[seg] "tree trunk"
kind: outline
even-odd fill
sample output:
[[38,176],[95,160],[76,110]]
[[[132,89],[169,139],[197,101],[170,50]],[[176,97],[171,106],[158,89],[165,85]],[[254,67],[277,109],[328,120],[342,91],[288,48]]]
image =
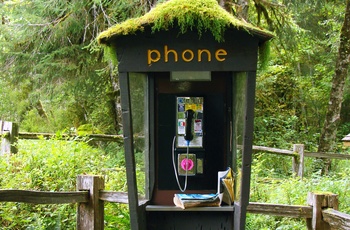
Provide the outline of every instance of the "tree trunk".
[[[348,71],[350,59],[350,0],[347,0],[345,16],[343,25],[341,31],[340,38],[340,42],[336,64],[335,69],[335,73],[332,80],[332,90],[331,88],[329,103],[323,128],[321,134],[318,150],[318,152],[332,152],[335,150],[336,142],[336,135],[338,126],[340,119],[340,114],[342,103],[344,91],[345,81],[348,74]],[[323,174],[327,174],[330,168],[331,164],[331,160],[326,160],[322,161],[318,161],[322,163],[321,165]]]
[[43,106],[41,101],[39,99],[36,104],[34,106],[40,116],[41,117],[47,120],[48,118],[47,114]]

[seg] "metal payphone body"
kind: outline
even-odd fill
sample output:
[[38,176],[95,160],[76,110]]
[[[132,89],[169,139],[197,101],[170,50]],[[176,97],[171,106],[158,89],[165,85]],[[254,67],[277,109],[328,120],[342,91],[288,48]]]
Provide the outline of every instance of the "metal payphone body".
[[[203,148],[203,117],[204,97],[198,97],[180,96],[176,98],[176,120],[175,118],[176,133],[174,137],[173,148],[183,149],[196,148],[196,149]],[[178,153],[177,158],[177,167],[175,166],[175,176],[178,180],[178,175],[183,176],[195,176],[203,173],[203,158],[196,157],[196,154],[187,152],[189,153]]]
[[[185,139],[185,112],[190,109],[196,111],[196,115],[193,119],[193,139],[189,145],[190,161],[194,162],[187,180],[187,193],[195,192],[199,191],[204,192],[216,192],[217,180],[217,172],[226,168],[230,163],[227,145],[229,135],[229,119],[227,116],[230,110],[229,87],[231,81],[228,72],[222,73],[218,73],[212,72],[210,81],[171,81],[170,77],[170,73],[155,73],[155,102],[156,108],[155,121],[155,138],[159,140],[156,144],[157,153],[156,168],[156,186],[155,186],[153,203],[161,205],[172,205],[174,193],[179,192],[178,184],[174,175],[174,170],[171,166],[171,159],[174,153],[177,167],[180,183],[182,187],[186,180],[186,171],[181,169],[181,161],[186,158],[187,148],[187,143]],[[176,137],[174,145],[172,143],[174,136]]]

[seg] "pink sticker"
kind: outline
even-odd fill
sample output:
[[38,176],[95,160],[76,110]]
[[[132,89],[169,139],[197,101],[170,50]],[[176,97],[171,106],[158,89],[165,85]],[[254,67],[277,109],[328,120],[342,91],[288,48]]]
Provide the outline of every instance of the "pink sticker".
[[186,171],[187,169],[187,171],[192,170],[193,166],[194,168],[194,163],[192,159],[188,159],[186,158],[182,160],[181,163],[181,168]]

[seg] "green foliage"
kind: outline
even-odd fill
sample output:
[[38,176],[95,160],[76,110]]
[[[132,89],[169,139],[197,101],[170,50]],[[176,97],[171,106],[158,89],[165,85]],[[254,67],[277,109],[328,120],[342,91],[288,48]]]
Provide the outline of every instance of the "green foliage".
[[[337,167],[333,169],[334,173],[328,176],[320,176],[317,174],[312,174],[302,180],[298,178],[294,178],[290,176],[284,176],[280,173],[275,173],[275,165],[268,166],[265,161],[268,159],[259,155],[254,160],[252,168],[251,195],[250,201],[255,202],[271,203],[276,204],[299,205],[307,205],[306,201],[308,192],[330,192],[339,195],[339,209],[341,212],[350,213],[350,209],[348,205],[350,201],[349,190],[350,181],[347,175],[349,174],[350,170],[347,161],[337,161],[336,163]],[[306,225],[305,220],[294,218],[287,218],[264,215],[248,214],[247,219],[247,229],[305,229]],[[281,163],[281,159],[277,162]]]
[[[105,204],[105,216],[104,221],[105,219],[105,224],[104,229],[109,230],[113,230],[117,229],[124,230],[128,230],[130,229],[130,225],[129,220],[130,222],[128,208],[126,204],[106,203]],[[106,213],[111,213],[114,215],[106,215]]]
[[254,133],[255,141],[255,145],[283,148],[289,149],[292,143],[301,143],[305,144],[307,149],[313,149],[317,143],[317,139],[320,126],[316,126],[314,116],[309,115],[307,110],[312,108],[305,107],[302,97],[306,94],[311,93],[311,91],[302,91],[304,85],[300,85],[299,79],[293,76],[293,70],[291,67],[275,64],[277,65],[271,65],[263,72],[259,75],[257,80],[256,95],[255,120],[255,128]]
[[262,230],[304,230],[306,229],[305,220],[295,219],[291,218],[287,218],[272,216],[253,214],[249,214],[248,212],[247,216],[247,220],[246,229],[249,230],[253,230],[257,229]]
[[[285,14],[284,20],[279,20],[280,26],[276,32],[277,36],[271,43],[271,58],[266,67],[258,72],[255,117],[255,144],[273,147],[288,148],[291,143],[302,143],[306,145],[307,150],[316,151],[328,103],[331,84],[331,80],[334,74],[335,60],[339,43],[339,30],[342,23],[345,1],[338,1],[336,6],[334,2],[322,1],[307,1],[303,3],[288,0],[283,2],[285,7],[276,7],[276,13],[269,16],[278,18]],[[348,90],[346,90],[344,105],[342,112],[343,129],[339,131],[339,138],[346,133],[347,122],[348,104]],[[256,15],[251,14],[253,23]]]
[[[109,71],[99,75],[96,70],[103,69],[105,65],[102,61],[102,50],[89,45],[91,41],[95,41],[95,37],[100,27],[104,28],[103,17],[105,13],[103,4],[108,5],[112,3],[88,1],[75,1],[69,2],[52,0],[48,1],[37,0],[17,2],[7,1],[1,4],[0,10],[6,19],[0,28],[1,32],[0,42],[3,47],[0,51],[0,59],[2,64],[1,79],[6,79],[2,84],[10,95],[4,98],[2,112],[2,119],[26,123],[23,127],[27,130],[46,131],[61,130],[82,125],[88,123],[93,124],[106,133],[114,132],[113,117],[109,115],[113,109],[107,93],[109,86]],[[41,101],[47,113],[47,119],[33,118],[41,115],[36,109],[37,101]],[[14,101],[20,102],[14,107]],[[34,124],[33,120],[40,122]],[[10,114],[6,111],[14,111]],[[104,117],[103,122],[100,117]]]
[[[121,160],[117,166],[117,156],[123,157],[123,153],[122,148],[112,144],[107,152],[92,147],[83,142],[51,140],[25,141],[19,141],[19,153],[15,155],[6,155],[0,158],[0,171],[2,176],[0,179],[0,185],[1,189],[15,189],[49,191],[76,191],[76,179],[77,175],[87,174],[96,175],[104,175],[106,190],[117,191],[127,191],[127,187],[125,171],[125,166]],[[76,204],[44,205],[35,205],[20,203],[9,203],[0,203],[0,224],[4,230],[9,229],[75,229],[76,217]],[[129,229],[129,217],[127,205],[117,204],[106,204],[105,211],[105,223],[106,229]],[[143,166],[138,166],[137,174],[141,185],[144,172],[140,171]]]

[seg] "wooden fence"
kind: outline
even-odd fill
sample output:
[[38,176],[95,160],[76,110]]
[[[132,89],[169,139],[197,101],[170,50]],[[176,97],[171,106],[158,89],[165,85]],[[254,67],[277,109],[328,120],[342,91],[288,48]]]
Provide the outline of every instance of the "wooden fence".
[[[307,157],[335,159],[346,160],[350,160],[350,155],[345,154],[333,153],[307,152],[304,151],[304,144],[293,144],[293,150],[288,150],[268,147],[262,146],[253,146],[253,151],[258,152],[265,152],[267,153],[285,156],[292,157],[293,161],[293,165],[292,167],[294,174],[300,177],[303,177],[304,171],[304,158]],[[1,148],[0,155],[6,153],[17,153],[17,143],[18,139],[29,139],[50,138],[57,137],[57,135],[50,133],[37,133],[19,132],[19,128],[18,124],[10,122],[2,121],[0,119],[0,126]],[[123,136],[121,135],[90,134],[81,136],[74,134],[60,134],[61,139],[66,139],[68,138],[73,139],[86,138],[93,141],[110,141],[123,143]]]
[[19,202],[35,204],[53,204],[76,203],[78,204],[77,213],[77,230],[100,230],[104,228],[104,201],[119,203],[128,203],[127,193],[103,191],[104,187],[104,179],[99,176],[77,176],[77,191],[69,192],[46,192],[38,191],[16,190],[0,190],[0,202]]
[[304,152],[304,145],[302,144],[294,144],[293,146],[293,150],[287,150],[275,148],[266,147],[262,146],[253,146],[253,151],[258,152],[264,152],[272,154],[280,155],[285,156],[292,157],[292,166],[293,174],[296,176],[303,178],[305,168],[304,163],[304,158],[306,157],[310,157],[328,159],[350,160],[350,155],[346,154],[332,153],[308,152]]
[[[20,190],[0,190],[0,202],[19,202],[35,204],[52,204],[77,203],[77,217],[76,230],[100,230],[104,229],[104,202],[110,202],[128,204],[127,193],[107,191],[104,190],[104,179],[100,176],[89,176],[85,175],[77,177],[77,191],[69,192],[48,192]],[[330,193],[309,193],[307,198],[308,206],[258,203],[253,202],[249,203],[247,211],[251,213],[306,219],[306,224],[309,230],[332,229],[340,230],[343,229],[350,229],[350,215],[337,211],[338,207],[338,196]],[[146,203],[146,200],[140,199],[140,203]],[[205,210],[205,207],[201,207],[200,210]]]
[[59,134],[59,135],[51,133],[39,133],[19,132],[19,126],[15,123],[0,120],[0,136],[1,144],[0,155],[7,153],[18,153],[18,148],[17,144],[19,139],[29,139],[33,140],[43,138],[49,139],[52,138],[70,139],[79,140],[102,141],[111,141],[116,142],[123,143],[123,135],[117,135],[95,134],[89,134],[82,136],[75,134]]
[[[45,192],[33,191],[11,190],[0,190],[0,202],[21,202],[37,204],[51,204],[74,203],[78,203],[77,216],[77,230],[89,229],[93,230],[97,230],[103,229],[104,202],[111,202],[128,204],[127,193],[118,192],[104,191],[104,183],[103,178],[96,176],[79,176],[77,179],[77,191],[73,192]],[[307,201],[309,206],[291,205],[271,204],[250,202],[247,211],[251,213],[271,215],[306,219],[308,229],[316,230],[321,229],[350,229],[350,215],[337,211],[338,207],[338,199],[337,195],[327,193],[323,194],[309,193]],[[294,144],[292,150],[286,150],[261,146],[253,146],[254,152],[263,152],[292,157],[293,161],[293,171],[296,176],[303,177],[304,171],[304,157],[311,157],[350,160],[350,155],[331,153],[320,153],[304,152],[304,144]],[[57,135],[46,133],[24,133],[18,132],[18,127],[15,123],[0,121],[1,153],[17,153],[17,139],[39,139],[40,137],[51,138]],[[83,137],[97,141],[109,141],[122,142],[124,138],[120,135],[107,135],[91,134]],[[80,138],[77,135],[63,134],[61,138]],[[147,201],[142,199],[139,201],[144,203]]]

